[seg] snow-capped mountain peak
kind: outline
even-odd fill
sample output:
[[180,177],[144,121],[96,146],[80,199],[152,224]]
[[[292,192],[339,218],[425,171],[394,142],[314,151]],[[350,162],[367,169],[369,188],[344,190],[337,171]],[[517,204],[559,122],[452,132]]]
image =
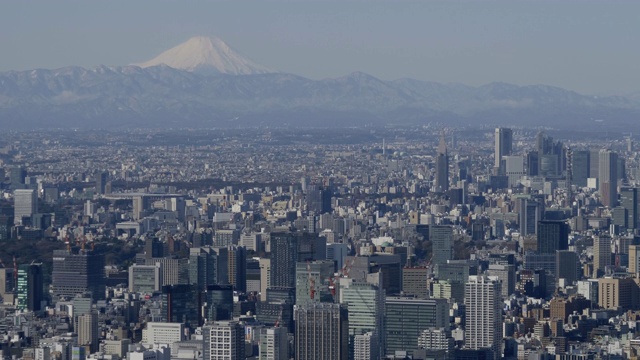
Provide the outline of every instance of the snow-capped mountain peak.
[[206,73],[213,74],[218,73],[236,75],[261,74],[264,73],[274,73],[275,71],[252,61],[237,52],[222,40],[216,37],[199,36],[191,38],[185,42],[162,53],[153,59],[142,63],[135,64],[143,68],[164,64],[173,68],[200,73]]

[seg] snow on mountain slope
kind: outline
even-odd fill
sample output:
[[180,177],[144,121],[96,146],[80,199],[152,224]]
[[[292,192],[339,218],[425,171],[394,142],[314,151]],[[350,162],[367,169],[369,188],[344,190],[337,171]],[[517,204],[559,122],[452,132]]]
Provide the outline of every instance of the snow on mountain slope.
[[185,42],[162,53],[153,59],[142,63],[135,64],[143,68],[164,64],[173,68],[200,73],[214,74],[247,75],[255,74],[274,73],[275,71],[252,61],[243,56],[234,50],[219,38],[213,37],[198,36],[190,39]]

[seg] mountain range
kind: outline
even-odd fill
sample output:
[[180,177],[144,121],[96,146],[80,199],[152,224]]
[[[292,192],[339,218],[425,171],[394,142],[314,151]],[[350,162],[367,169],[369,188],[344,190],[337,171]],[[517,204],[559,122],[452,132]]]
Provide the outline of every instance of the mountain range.
[[348,126],[434,123],[448,125],[505,125],[546,126],[558,128],[602,128],[628,130],[639,125],[640,99],[615,96],[601,97],[583,95],[557,87],[542,85],[520,86],[503,83],[492,83],[477,87],[404,79],[385,81],[359,71],[339,78],[314,80],[283,72],[276,72],[244,57],[219,39],[198,37],[166,51],[152,60],[129,66],[100,66],[88,69],[74,66],[51,70],[41,69],[0,73],[0,126],[9,129],[52,128],[131,128],[142,127],[165,128],[193,127],[199,128],[250,126]]

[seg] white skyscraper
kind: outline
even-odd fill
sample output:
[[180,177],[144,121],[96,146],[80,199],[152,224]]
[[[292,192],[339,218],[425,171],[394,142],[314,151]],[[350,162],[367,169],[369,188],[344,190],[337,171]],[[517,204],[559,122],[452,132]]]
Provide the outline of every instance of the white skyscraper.
[[184,324],[182,323],[154,322],[148,322],[146,328],[142,332],[142,343],[150,346],[153,345],[166,345],[170,346],[175,342],[183,340]]
[[203,328],[204,345],[203,354],[203,360],[245,360],[245,355],[244,326],[237,322],[233,321],[217,321]]
[[379,359],[379,341],[376,335],[372,332],[368,332],[360,335],[355,335],[353,348],[354,354],[354,360],[375,360]]
[[470,276],[468,281],[465,286],[466,321],[465,334],[465,347],[474,350],[485,348],[489,348],[493,350],[494,359],[501,359],[502,331],[502,311],[501,282],[497,277],[489,276]]
[[23,217],[32,217],[37,211],[37,195],[36,190],[30,189],[18,189],[14,191],[14,223],[17,225],[22,225],[22,221]]

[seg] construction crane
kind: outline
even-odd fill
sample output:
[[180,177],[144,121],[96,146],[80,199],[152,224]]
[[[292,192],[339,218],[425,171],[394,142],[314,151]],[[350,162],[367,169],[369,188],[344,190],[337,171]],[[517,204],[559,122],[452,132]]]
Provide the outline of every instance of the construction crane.
[[310,263],[311,262],[307,261],[307,268],[308,278],[310,289],[310,298],[313,300],[315,296],[315,280],[311,275],[311,268]]
[[280,309],[278,318],[274,324],[274,327],[277,328],[279,327],[282,319],[283,310],[281,307]]

